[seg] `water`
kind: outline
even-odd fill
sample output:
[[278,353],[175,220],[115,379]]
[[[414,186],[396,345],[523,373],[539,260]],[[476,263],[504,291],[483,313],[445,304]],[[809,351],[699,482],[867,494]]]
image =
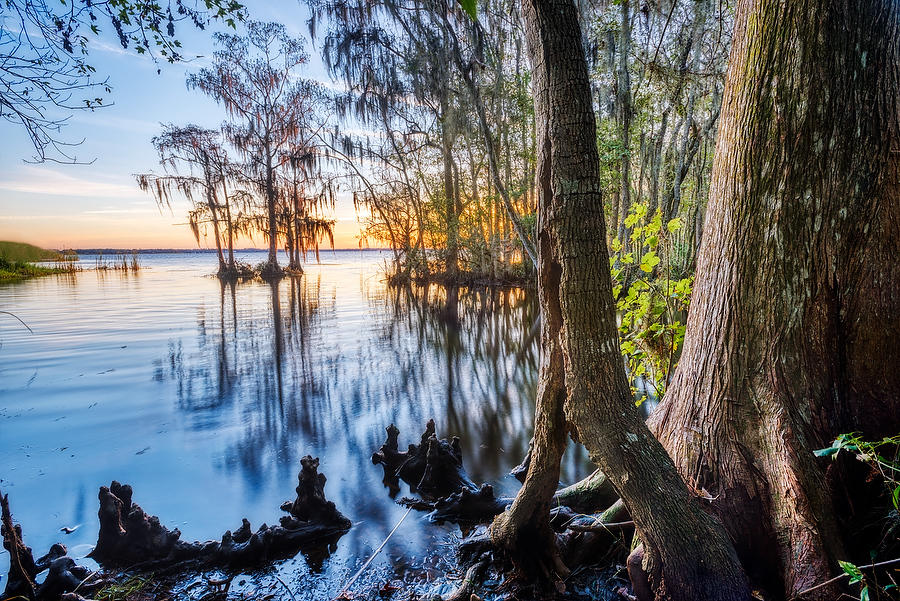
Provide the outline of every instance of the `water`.
[[[331,598],[384,539],[405,511],[389,497],[380,469],[369,458],[384,440],[384,427],[393,422],[400,428],[400,445],[416,442],[428,419],[435,418],[439,436],[461,436],[466,468],[475,482],[491,482],[500,493],[514,494],[519,484],[506,473],[523,458],[531,432],[538,362],[538,307],[532,295],[521,290],[445,290],[439,287],[390,289],[379,274],[389,254],[376,251],[323,252],[321,264],[311,263],[301,279],[285,279],[275,286],[256,282],[228,286],[207,275],[216,269],[214,254],[142,255],[138,274],[92,271],[0,285],[0,310],[13,312],[31,327],[33,335],[7,315],[0,315],[0,488],[10,496],[13,513],[37,556],[59,540],[78,556],[86,554],[97,537],[98,488],[114,479],[133,485],[135,501],[187,540],[215,539],[247,517],[254,526],[278,521],[280,502],[292,498],[301,456],[319,456],[327,478],[326,494],[355,524],[326,557],[300,555],[276,567],[301,600]],[[452,568],[452,543],[461,536],[455,526],[430,524],[422,514],[412,513],[353,590],[372,592],[389,578],[432,579]],[[565,457],[563,482],[575,481],[589,470],[580,448]],[[263,260],[260,253],[239,253],[250,264]],[[5,577],[9,555],[0,552],[0,573]],[[84,266],[94,266],[94,257],[83,257]],[[78,526],[68,536],[59,529]]]

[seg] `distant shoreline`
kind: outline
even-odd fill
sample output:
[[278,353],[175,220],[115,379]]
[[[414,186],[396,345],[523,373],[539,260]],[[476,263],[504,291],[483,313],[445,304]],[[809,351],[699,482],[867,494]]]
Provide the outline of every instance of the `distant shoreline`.
[[[80,255],[137,254],[215,254],[217,249],[164,249],[160,248],[152,249],[108,248],[78,248],[73,250]],[[337,248],[333,249],[320,249],[320,253],[352,251],[358,252],[379,251],[389,251],[389,248]],[[267,252],[267,249],[249,248],[242,248],[240,249],[234,249],[234,253],[245,252]],[[310,255],[313,251],[308,252]]]

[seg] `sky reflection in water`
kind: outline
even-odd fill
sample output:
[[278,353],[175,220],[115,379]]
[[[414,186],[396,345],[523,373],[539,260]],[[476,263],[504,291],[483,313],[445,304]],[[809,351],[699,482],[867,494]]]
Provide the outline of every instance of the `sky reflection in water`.
[[[133,484],[136,502],[190,540],[216,538],[248,516],[254,527],[278,521],[280,503],[293,496],[300,456],[320,456],[328,497],[355,523],[329,556],[299,557],[279,569],[303,599],[333,595],[384,538],[403,513],[382,485],[382,471],[369,460],[384,438],[384,428],[392,422],[399,426],[401,446],[417,440],[428,419],[435,418],[440,436],[460,435],[466,468],[475,482],[490,481],[502,493],[513,494],[519,485],[506,473],[523,457],[530,436],[538,359],[538,311],[534,296],[520,291],[447,290],[437,287],[392,290],[383,284],[378,271],[388,255],[375,251],[324,252],[321,265],[311,264],[302,279],[286,279],[276,286],[255,282],[225,287],[207,275],[215,266],[214,254],[144,255],[138,275],[91,272],[0,286],[0,309],[18,314],[34,331],[31,335],[8,316],[0,316],[0,490],[9,494],[15,519],[23,524],[26,541],[39,555],[58,540],[83,555],[97,539],[97,488],[115,479]],[[430,564],[459,533],[455,527],[430,525],[422,514],[412,514],[390,541],[362,589],[406,567]],[[588,471],[582,451],[574,448],[563,464],[563,481],[572,481]],[[8,555],[1,553],[0,568],[5,578]],[[76,532],[65,536],[59,528],[78,525]],[[244,252],[251,263],[262,256]],[[321,576],[307,579],[310,568]]]

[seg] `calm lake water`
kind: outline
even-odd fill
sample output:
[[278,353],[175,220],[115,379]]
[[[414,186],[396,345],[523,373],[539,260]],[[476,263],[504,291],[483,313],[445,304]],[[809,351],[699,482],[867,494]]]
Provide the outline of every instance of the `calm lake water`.
[[[287,278],[275,286],[256,282],[227,286],[208,276],[216,267],[214,254],[142,255],[138,274],[92,271],[0,285],[0,310],[13,312],[32,328],[31,334],[10,316],[0,315],[0,491],[9,494],[14,517],[23,527],[26,541],[39,555],[59,540],[78,557],[88,553],[97,536],[98,488],[114,479],[133,485],[135,501],[187,540],[215,539],[247,517],[254,527],[277,522],[280,502],[292,498],[301,456],[320,456],[327,497],[355,524],[327,555],[300,555],[275,567],[301,600],[334,597],[405,513],[389,496],[371,456],[384,440],[384,427],[393,422],[401,429],[400,445],[416,442],[429,418],[435,418],[439,436],[460,435],[466,468],[475,482],[491,482],[500,493],[514,494],[519,484],[506,473],[523,458],[531,432],[538,360],[538,307],[532,295],[519,290],[447,290],[437,287],[391,290],[379,273],[390,255],[376,251],[328,251],[299,278]],[[456,526],[437,526],[413,511],[353,590],[371,595],[388,579],[416,578],[423,587],[453,567],[452,544],[461,536]],[[574,448],[563,464],[563,481],[573,481],[589,472],[583,453]],[[0,553],[0,589],[5,585],[8,554]],[[243,252],[239,256],[251,264],[263,260],[262,253]],[[78,527],[71,535],[59,531],[62,527]],[[83,257],[85,267],[94,266],[93,257]]]

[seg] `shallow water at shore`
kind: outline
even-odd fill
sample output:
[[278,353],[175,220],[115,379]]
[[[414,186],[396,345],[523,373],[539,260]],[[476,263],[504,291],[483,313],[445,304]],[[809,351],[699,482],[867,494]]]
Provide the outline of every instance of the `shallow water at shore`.
[[[217,538],[246,516],[254,526],[278,521],[280,502],[292,497],[302,455],[320,456],[326,494],[355,525],[326,557],[297,555],[278,570],[302,600],[334,596],[388,534],[406,510],[392,501],[370,456],[384,441],[384,427],[393,422],[400,428],[400,445],[416,442],[429,418],[435,419],[439,436],[460,435],[466,468],[475,482],[491,482],[500,493],[513,494],[519,484],[506,473],[525,455],[531,430],[538,360],[538,309],[533,295],[520,290],[446,290],[436,286],[394,290],[383,284],[380,271],[389,254],[376,251],[328,251],[299,278],[286,278],[276,285],[254,282],[226,285],[207,275],[215,270],[215,254],[142,255],[139,273],[85,272],[0,285],[0,310],[13,312],[32,328],[31,334],[9,316],[0,315],[0,488],[9,495],[15,519],[23,525],[26,542],[40,555],[57,540],[83,556],[97,539],[97,489],[115,479],[133,485],[135,501],[188,540]],[[457,527],[435,525],[413,511],[354,589],[364,591],[410,570],[427,577],[429,564],[438,575],[452,565],[452,543],[460,536]],[[589,471],[581,449],[572,449],[563,466],[563,482],[572,482]],[[261,261],[261,253],[238,253],[250,264]],[[0,552],[0,570],[5,578],[8,555]],[[59,531],[62,527],[78,527],[71,535]],[[93,257],[82,258],[85,267],[94,265]]]

